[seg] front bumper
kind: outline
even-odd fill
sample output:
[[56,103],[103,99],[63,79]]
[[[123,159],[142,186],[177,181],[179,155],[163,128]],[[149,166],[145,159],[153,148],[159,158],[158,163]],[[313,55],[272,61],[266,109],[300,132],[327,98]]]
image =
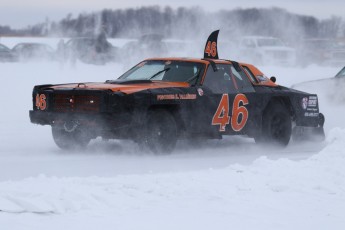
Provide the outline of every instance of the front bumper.
[[30,110],[29,113],[31,123],[42,125],[56,125],[63,124],[70,121],[76,121],[81,124],[88,126],[94,126],[100,128],[108,128],[110,127],[115,128],[130,124],[131,122],[131,117],[126,114],[117,114],[101,113],[93,114],[71,113],[58,113],[54,112],[42,111]]
[[31,110],[30,112],[29,110],[30,121],[35,124],[44,125],[63,125],[67,122],[74,121],[85,126],[93,127],[97,127],[101,128],[104,127],[104,121],[109,120],[110,123],[111,117],[106,115],[107,114],[87,114],[71,113],[73,114],[67,113],[61,113],[42,111],[37,111]]
[[29,110],[29,115],[31,123],[42,125],[49,125],[53,124],[53,123],[55,116],[50,112],[45,112]]

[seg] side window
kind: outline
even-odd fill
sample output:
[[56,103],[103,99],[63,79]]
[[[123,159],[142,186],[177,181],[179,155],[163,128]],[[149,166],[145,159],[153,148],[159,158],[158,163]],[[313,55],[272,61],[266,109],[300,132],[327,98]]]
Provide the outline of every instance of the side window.
[[231,65],[231,75],[232,75],[235,86],[236,89],[240,92],[254,92],[254,89],[251,82],[250,81],[247,76],[240,68],[238,72],[235,67]]
[[203,85],[209,88],[213,91],[213,93],[219,94],[228,93],[236,93],[237,91],[230,76],[231,74],[230,68],[231,66],[227,64],[217,64],[217,69],[216,73],[211,66],[209,66],[204,80]]
[[243,69],[244,69],[246,73],[250,78],[253,83],[257,83],[258,82],[255,77],[253,73],[250,71],[248,67],[244,66],[243,65]]

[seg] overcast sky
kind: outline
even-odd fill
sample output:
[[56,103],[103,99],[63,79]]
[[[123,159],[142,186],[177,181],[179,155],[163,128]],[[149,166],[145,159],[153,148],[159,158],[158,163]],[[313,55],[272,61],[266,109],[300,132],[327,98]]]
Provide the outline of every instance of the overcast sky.
[[127,0],[123,1],[109,0],[0,0],[0,25],[9,25],[15,28],[20,28],[34,23],[43,22],[47,17],[51,20],[59,20],[64,18],[69,12],[76,16],[80,13],[98,11],[105,8],[112,9],[116,9],[155,5],[176,7],[183,6],[187,7],[194,6],[201,6],[206,11],[216,11],[220,9],[248,8],[253,7],[265,8],[270,7],[277,7],[284,8],[291,12],[306,15],[315,16],[322,19],[330,17],[334,15],[344,17],[345,15],[345,0],[257,0],[244,0],[240,1],[222,0],[154,0]]

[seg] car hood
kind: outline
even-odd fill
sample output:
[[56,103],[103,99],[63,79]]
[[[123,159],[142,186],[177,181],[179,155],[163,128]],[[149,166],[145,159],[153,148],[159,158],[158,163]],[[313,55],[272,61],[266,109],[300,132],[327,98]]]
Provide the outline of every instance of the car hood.
[[327,78],[309,81],[299,83],[291,86],[292,89],[295,89],[308,92],[312,91],[320,93],[325,92],[340,91],[338,90],[343,91],[342,88],[344,87],[345,79],[338,78],[332,77],[334,78]]
[[340,103],[343,105],[345,102],[345,94],[343,88],[344,90],[345,84],[345,79],[340,78],[336,78],[332,77],[334,78],[330,78],[310,81],[297,84],[292,86],[292,88],[297,90],[317,93],[318,96],[320,100],[323,100],[328,103],[333,103],[335,104]]
[[94,90],[110,90],[114,92],[121,92],[127,94],[129,94],[149,89],[166,88],[176,87],[180,87],[185,88],[190,86],[189,83],[183,82],[176,82],[154,81],[134,81],[124,82],[111,81],[103,83],[98,82],[80,83],[75,83],[49,86],[49,88],[59,90],[77,89]]

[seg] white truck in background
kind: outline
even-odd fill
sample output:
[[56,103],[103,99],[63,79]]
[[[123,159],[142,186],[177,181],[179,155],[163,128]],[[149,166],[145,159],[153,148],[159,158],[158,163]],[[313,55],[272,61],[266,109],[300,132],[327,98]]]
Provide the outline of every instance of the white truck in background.
[[239,55],[238,59],[245,62],[253,63],[257,65],[270,65],[272,64],[277,65],[281,65],[292,66],[296,64],[296,49],[286,46],[283,41],[279,39],[274,37],[252,36],[246,36],[239,39]]

